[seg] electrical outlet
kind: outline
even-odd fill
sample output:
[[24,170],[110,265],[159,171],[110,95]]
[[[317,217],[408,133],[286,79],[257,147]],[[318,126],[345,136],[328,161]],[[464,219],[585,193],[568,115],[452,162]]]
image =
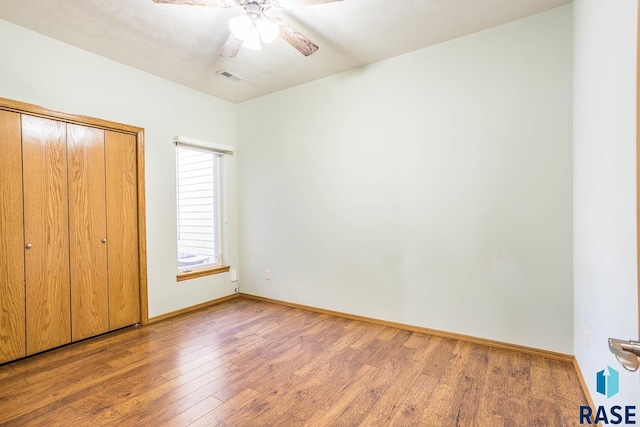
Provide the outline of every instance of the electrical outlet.
[[238,280],[237,271],[235,270],[230,270],[230,278],[231,282],[237,282]]
[[269,270],[265,270],[265,279],[267,280],[271,280],[271,271]]

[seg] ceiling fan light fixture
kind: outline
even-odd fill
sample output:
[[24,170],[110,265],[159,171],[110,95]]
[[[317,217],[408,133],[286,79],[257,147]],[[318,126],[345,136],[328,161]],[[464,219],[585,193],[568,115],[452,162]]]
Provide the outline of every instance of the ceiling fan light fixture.
[[250,35],[251,30],[252,26],[252,20],[246,15],[242,15],[230,19],[229,24],[230,30],[234,36],[241,40],[246,40]]
[[261,41],[260,35],[257,28],[255,24],[252,24],[250,27],[247,38],[244,39],[242,46],[248,48],[257,50],[261,49]]
[[267,18],[263,17],[256,21],[256,26],[259,33],[261,39],[263,43],[270,43],[274,41],[278,37],[279,33],[279,29],[277,25],[273,22]]

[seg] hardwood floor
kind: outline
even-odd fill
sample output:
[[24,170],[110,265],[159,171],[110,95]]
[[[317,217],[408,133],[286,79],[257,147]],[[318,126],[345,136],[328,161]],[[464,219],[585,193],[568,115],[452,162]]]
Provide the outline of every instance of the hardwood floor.
[[238,298],[210,308],[143,327],[130,328],[0,366],[0,424],[10,426],[42,425],[195,426],[359,426],[393,425],[452,426],[561,426],[577,424],[578,406],[587,404],[574,368],[570,363],[345,319],[242,298]]

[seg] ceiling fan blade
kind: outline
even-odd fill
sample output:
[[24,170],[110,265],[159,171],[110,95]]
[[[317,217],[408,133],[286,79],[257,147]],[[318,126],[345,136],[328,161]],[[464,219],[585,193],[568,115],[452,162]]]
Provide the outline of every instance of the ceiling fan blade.
[[335,2],[344,0],[277,0],[277,4],[279,8],[283,8],[284,9],[297,7],[317,5],[319,4]]
[[235,0],[152,0],[153,2],[158,3],[171,4],[184,5],[203,6],[221,8],[227,8],[238,5]]
[[232,33],[230,35],[220,52],[220,57],[235,57],[238,53],[243,42],[243,41],[236,37]]
[[279,26],[279,33],[281,37],[305,56],[309,56],[314,53],[319,49],[318,46],[288,24],[277,17],[275,18],[270,18]]

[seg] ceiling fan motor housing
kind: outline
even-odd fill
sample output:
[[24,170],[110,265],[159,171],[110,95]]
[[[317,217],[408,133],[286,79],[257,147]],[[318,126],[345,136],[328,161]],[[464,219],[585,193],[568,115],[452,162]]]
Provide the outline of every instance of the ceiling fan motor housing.
[[255,21],[260,18],[264,18],[268,19],[264,13],[264,7],[258,2],[251,1],[245,4],[244,7],[247,14],[253,21]]

